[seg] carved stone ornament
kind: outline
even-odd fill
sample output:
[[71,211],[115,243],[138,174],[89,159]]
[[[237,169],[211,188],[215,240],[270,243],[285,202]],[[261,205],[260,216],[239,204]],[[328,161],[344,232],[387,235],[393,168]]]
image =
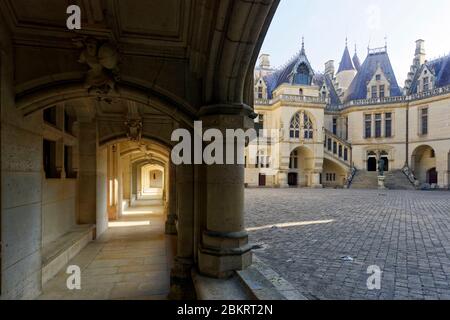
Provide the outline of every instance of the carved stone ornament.
[[125,123],[126,128],[127,132],[127,136],[129,140],[134,142],[138,142],[141,140],[143,124],[141,119],[128,119]]
[[85,86],[89,93],[93,93],[99,96],[107,95],[114,91],[115,91],[115,84],[119,79],[119,70],[118,66],[119,62],[119,55],[116,47],[108,42],[103,42],[91,37],[86,38],[76,39],[74,41],[77,47],[82,48],[83,50],[80,56],[79,62],[86,65],[90,68],[86,75],[85,82]]

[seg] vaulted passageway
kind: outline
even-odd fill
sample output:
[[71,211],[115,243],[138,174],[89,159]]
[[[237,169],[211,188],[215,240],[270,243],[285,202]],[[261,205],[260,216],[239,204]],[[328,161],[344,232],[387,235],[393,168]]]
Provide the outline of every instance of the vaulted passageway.
[[122,233],[107,225],[125,221],[127,210],[154,197],[161,198],[165,233],[177,236],[177,250],[170,276],[172,297],[178,298],[188,294],[184,288],[193,271],[215,278],[228,278],[238,270],[247,268],[252,262],[251,246],[244,225],[244,165],[173,165],[169,156],[175,142],[170,138],[176,128],[193,132],[194,121],[202,120],[204,129],[247,129],[254,126],[253,97],[253,69],[264,38],[279,1],[168,0],[164,2],[153,0],[82,2],[82,29],[75,32],[66,28],[66,6],[59,0],[49,0],[45,7],[23,0],[0,1],[0,63],[1,149],[1,299],[28,299],[38,297],[43,289],[86,246],[102,246],[102,236]]

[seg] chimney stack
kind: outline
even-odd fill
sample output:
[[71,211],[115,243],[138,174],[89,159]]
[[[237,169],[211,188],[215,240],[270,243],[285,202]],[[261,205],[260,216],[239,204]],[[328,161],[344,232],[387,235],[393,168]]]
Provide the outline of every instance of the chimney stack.
[[270,61],[269,59],[270,55],[266,54],[261,54],[259,60],[259,64],[260,68],[265,69],[270,69]]
[[334,60],[330,60],[325,63],[325,74],[330,76],[332,80],[334,78],[335,70],[334,64]]
[[421,39],[420,39],[416,41],[416,46],[414,64],[418,67],[419,67],[424,64],[426,60],[425,41]]

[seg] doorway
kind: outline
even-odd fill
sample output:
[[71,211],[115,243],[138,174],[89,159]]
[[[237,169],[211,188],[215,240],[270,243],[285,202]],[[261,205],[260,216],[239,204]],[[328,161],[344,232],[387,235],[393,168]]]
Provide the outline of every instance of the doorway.
[[437,184],[438,182],[438,173],[436,169],[437,168],[431,168],[427,173],[427,183],[431,185],[433,184]]
[[265,187],[266,185],[266,175],[264,174],[259,174],[259,186],[261,187]]
[[367,171],[372,172],[376,172],[377,170],[377,161],[376,156],[370,156],[367,161]]
[[289,173],[288,176],[288,185],[291,186],[297,186],[298,184],[298,174],[296,173]]

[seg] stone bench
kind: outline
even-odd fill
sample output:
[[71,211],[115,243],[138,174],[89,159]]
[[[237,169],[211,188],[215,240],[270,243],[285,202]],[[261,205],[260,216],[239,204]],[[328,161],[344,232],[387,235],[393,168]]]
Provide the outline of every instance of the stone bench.
[[67,233],[43,247],[42,254],[42,286],[51,279],[74,257],[91,241],[95,238],[95,227],[92,225],[78,225]]

